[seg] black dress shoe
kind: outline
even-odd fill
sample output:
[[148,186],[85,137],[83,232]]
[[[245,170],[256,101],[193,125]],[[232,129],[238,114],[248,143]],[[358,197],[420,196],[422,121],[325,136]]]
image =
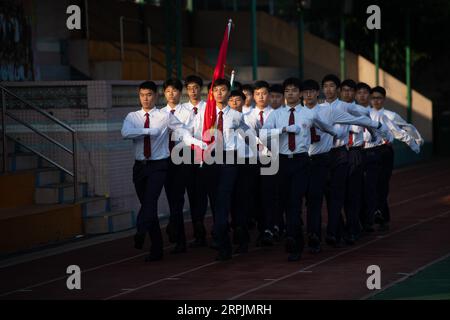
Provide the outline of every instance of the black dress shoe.
[[144,241],[145,243],[145,238],[146,234],[144,233],[136,233],[134,237],[134,246],[135,248],[140,250],[143,249]]
[[264,246],[272,246],[273,244],[273,235],[271,231],[267,230],[266,230],[263,235],[261,241],[261,245]]
[[363,231],[367,233],[371,233],[375,231],[375,230],[373,226],[373,224],[365,224],[363,227]]
[[176,243],[176,231],[175,229],[171,223],[169,223],[166,227],[166,233],[168,236],[170,244],[171,243]]
[[385,222],[381,223],[378,229],[379,232],[385,232],[389,231],[390,227],[388,222]]
[[214,259],[217,261],[226,261],[232,259],[232,255],[230,254],[220,254]]
[[145,262],[152,262],[162,260],[163,256],[161,255],[156,255],[150,254],[145,258]]
[[380,210],[376,210],[374,213],[374,222],[377,224],[382,224],[384,221],[384,219],[381,211]]
[[308,245],[309,249],[311,253],[316,254],[320,252],[321,251],[321,247],[319,238],[314,234],[309,236]]
[[234,253],[237,254],[243,254],[248,253],[248,244],[243,244],[239,245],[235,250]]
[[190,246],[188,247],[193,248],[205,247],[207,246],[207,242],[206,239],[196,239],[188,245]]
[[301,258],[301,254],[299,253],[291,253],[290,255],[289,253],[288,260],[290,262],[295,262],[300,260]]
[[186,250],[186,245],[184,244],[177,244],[173,250],[172,249],[171,254],[177,254],[184,253],[188,250]]
[[332,236],[327,236],[325,240],[326,244],[330,246],[335,247],[337,243],[336,237]]
[[296,244],[295,240],[291,237],[287,237],[286,239],[285,246],[285,250],[287,253],[291,253],[295,251]]
[[352,246],[356,243],[356,237],[353,235],[349,235],[345,237],[344,240],[347,245]]

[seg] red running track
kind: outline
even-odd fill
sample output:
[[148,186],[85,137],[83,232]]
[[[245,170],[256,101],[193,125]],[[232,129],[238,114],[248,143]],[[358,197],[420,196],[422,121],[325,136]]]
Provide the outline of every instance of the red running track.
[[[391,231],[384,233],[376,232],[363,238],[354,246],[337,249],[324,246],[322,253],[315,255],[305,252],[298,263],[288,263],[282,244],[267,248],[251,247],[249,254],[236,256],[229,262],[214,262],[216,252],[208,248],[192,249],[181,255],[171,255],[167,252],[163,261],[148,263],[143,262],[146,252],[134,250],[132,237],[91,246],[0,269],[0,299],[271,299],[360,299],[374,293],[366,288],[367,275],[366,270],[369,265],[378,265],[381,269],[382,287],[386,287],[408,274],[450,252],[450,159],[441,159],[394,172],[391,184],[390,202],[392,218]],[[73,264],[80,266],[82,273],[82,290],[69,291],[66,286],[66,267]],[[171,250],[168,244],[166,251]]]

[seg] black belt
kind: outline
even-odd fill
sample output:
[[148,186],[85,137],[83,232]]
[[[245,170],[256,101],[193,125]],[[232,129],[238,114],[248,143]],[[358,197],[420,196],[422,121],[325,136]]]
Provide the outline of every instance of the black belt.
[[346,145],[343,145],[343,146],[332,148],[331,151],[340,151],[346,149],[344,150],[348,150]]
[[283,154],[279,154],[280,158],[289,159],[296,159],[306,157],[308,157],[308,153],[306,152],[302,152],[304,153],[299,153],[287,155]]
[[153,163],[165,161],[166,161],[170,158],[163,158],[165,159],[153,160],[135,160],[135,164],[146,165]]
[[349,148],[351,149],[349,150],[361,150],[364,148],[361,146],[354,146]]

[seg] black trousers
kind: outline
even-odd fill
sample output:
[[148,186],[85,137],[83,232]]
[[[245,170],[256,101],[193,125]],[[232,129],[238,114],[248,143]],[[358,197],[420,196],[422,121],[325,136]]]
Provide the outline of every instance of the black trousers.
[[380,174],[377,186],[377,209],[381,211],[385,222],[390,222],[390,212],[388,203],[389,189],[390,180],[392,175],[394,159],[394,153],[393,149],[391,145],[383,145],[380,149],[380,161],[381,167]]
[[233,229],[240,228],[245,237],[239,239],[241,245],[249,242],[248,223],[251,213],[254,212],[255,196],[255,178],[258,174],[258,166],[255,164],[238,164],[238,175],[235,186],[233,191],[231,211],[232,220],[231,225]]
[[276,191],[274,187],[277,181],[277,180],[275,175],[261,175],[261,168],[269,167],[269,165],[258,164],[256,167],[257,169],[254,175],[255,186],[253,191],[255,195],[255,216],[257,223],[259,232],[262,233],[266,230],[273,231],[274,227],[275,218],[276,212]]
[[343,222],[342,211],[345,200],[346,185],[348,170],[348,153],[347,149],[344,145],[343,147],[335,148],[330,151],[331,162],[330,167],[330,172],[327,191],[328,224],[327,227],[327,236],[334,236],[338,241],[341,239],[343,231]]
[[231,208],[232,198],[238,177],[239,169],[237,164],[216,164],[216,195],[214,221],[214,236],[219,249],[219,253],[223,255],[231,255],[232,247],[229,235],[229,216]]
[[204,188],[206,177],[202,178],[204,175],[204,170],[200,166],[200,164],[194,164],[194,152],[195,151],[191,150],[191,164],[185,164],[186,170],[186,189],[188,197],[190,209],[191,218],[194,229],[194,237],[197,239],[204,239],[206,235],[204,227],[204,218],[206,213],[207,207],[207,192]]
[[322,203],[330,168],[330,152],[310,156],[310,176],[307,195],[307,232],[309,236],[315,235],[321,240],[322,211]]
[[347,185],[344,209],[345,209],[346,223],[345,230],[350,235],[357,236],[361,231],[359,215],[361,209],[363,192],[363,162],[362,147],[354,147],[349,149],[348,156],[348,168]]
[[364,159],[364,177],[363,181],[364,185],[364,201],[365,211],[360,218],[363,225],[372,225],[374,222],[374,213],[377,209],[377,204],[378,198],[377,194],[378,190],[378,182],[380,175],[381,168],[380,153],[380,147],[376,147],[364,149],[363,153]]
[[169,168],[164,186],[168,201],[170,212],[170,216],[169,220],[171,227],[175,229],[176,241],[177,243],[182,245],[186,243],[186,238],[184,224],[184,215],[183,211],[185,199],[185,191],[187,179],[188,165],[182,164],[175,165],[170,159],[169,161]]
[[284,155],[280,155],[279,173],[280,177],[279,181],[280,201],[285,204],[286,212],[286,236],[293,239],[295,241],[297,250],[302,251],[304,244],[301,219],[302,205],[303,197],[305,197],[307,192],[309,172],[309,157],[306,153],[296,154],[292,159]]
[[158,216],[158,200],[165,182],[170,160],[166,159],[161,160],[149,161],[145,163],[139,162],[135,162],[133,169],[133,181],[137,195],[141,204],[137,219],[137,231],[144,234],[148,232],[151,240],[151,246],[150,253],[153,255],[158,256],[163,254],[163,243]]

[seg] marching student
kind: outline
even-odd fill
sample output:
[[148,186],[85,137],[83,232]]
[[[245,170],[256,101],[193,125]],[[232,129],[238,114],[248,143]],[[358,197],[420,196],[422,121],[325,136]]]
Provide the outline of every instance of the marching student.
[[125,118],[121,132],[123,138],[133,140],[135,159],[133,170],[133,181],[141,206],[137,219],[137,232],[134,237],[135,248],[142,250],[146,234],[149,233],[151,244],[150,252],[145,261],[154,261],[161,260],[163,256],[163,243],[158,216],[158,200],[165,182],[169,164],[169,130],[184,130],[180,133],[184,136],[185,141],[204,147],[200,141],[190,138],[182,123],[172,114],[158,110],[155,106],[157,99],[157,85],[151,81],[145,81],[139,87],[139,95],[141,110],[129,113]]
[[[343,227],[342,210],[344,205],[348,167],[348,152],[347,147],[350,135],[346,134],[341,138],[335,140],[334,145],[331,151],[331,159],[330,174],[327,193],[328,220],[326,242],[329,246],[340,246],[343,234]],[[332,108],[336,108],[356,116],[369,116],[370,112],[369,110],[361,106],[344,102],[338,98],[341,84],[339,79],[336,75],[328,74],[322,80],[322,87],[326,100],[322,105]],[[342,132],[349,132],[349,126],[344,124],[334,124],[335,130],[342,130]]]
[[[366,224],[366,211],[367,213],[366,204],[366,196],[365,192],[366,188],[364,184],[366,175],[371,173],[367,171],[376,172],[380,169],[376,169],[376,167],[379,167],[379,158],[371,156],[372,157],[368,157],[366,153],[366,149],[364,147],[364,129],[362,139],[363,139],[361,152],[362,156],[363,178],[363,184],[361,198],[361,203],[359,216],[360,224],[363,228]],[[361,82],[356,85],[355,100],[357,104],[362,106],[366,108],[370,108],[370,93],[371,87],[367,83]],[[373,169],[368,170],[371,166]]]
[[254,108],[254,100],[253,98],[254,90],[252,85],[246,84],[247,85],[242,85],[242,92],[245,94],[246,98],[243,108],[242,113],[244,113],[244,114],[250,111]]
[[[280,201],[284,206],[286,213],[286,225],[287,229],[286,236],[286,249],[289,254],[288,261],[298,261],[301,257],[304,246],[304,242],[301,217],[302,202],[307,190],[309,173],[309,159],[308,154],[311,138],[310,129],[315,125],[334,136],[337,135],[332,126],[322,122],[314,112],[300,105],[300,93],[301,83],[299,79],[295,78],[287,78],[283,84],[287,106],[273,111],[265,122],[260,133],[261,140],[266,142],[268,138],[275,136],[279,136],[279,147]],[[271,146],[273,154],[275,146]]]
[[269,90],[270,94],[270,104],[272,108],[274,110],[284,106],[284,95],[283,86],[280,84],[275,84],[271,86]]
[[[257,167],[256,176],[247,178],[254,180],[254,186],[253,190],[254,196],[253,218],[256,218],[259,233],[257,245],[267,246],[271,246],[273,242],[274,223],[273,214],[275,210],[273,196],[274,192],[273,188],[275,180],[273,175],[259,175],[260,168],[270,166],[266,164],[262,164],[259,160]],[[269,84],[265,81],[256,81],[253,87],[255,106],[251,111],[244,115],[244,120],[256,136],[261,128],[273,110],[269,105],[270,100],[269,91]],[[260,143],[259,148],[264,147]]]
[[[222,79],[217,79],[213,85],[213,95],[216,102],[216,122],[214,135],[215,139],[213,146],[214,150],[210,153],[214,156],[214,163],[208,163],[208,158],[204,159],[206,163],[202,169],[203,173],[201,177],[204,189],[210,193],[213,200],[211,204],[214,216],[214,235],[218,248],[219,253],[216,260],[222,261],[231,259],[232,247],[228,231],[229,224],[228,217],[230,212],[232,196],[237,179],[238,171],[238,165],[236,164],[237,142],[235,130],[240,128],[247,132],[248,127],[245,123],[242,114],[229,107],[227,104],[230,87],[229,81]],[[206,107],[194,118],[189,127],[193,132],[194,137],[202,140],[205,111]]]
[[[207,206],[207,198],[205,192],[200,190],[201,186],[199,179],[199,175],[200,165],[194,161],[195,157],[194,150],[195,149],[191,148],[191,162],[188,164],[183,164],[185,167],[186,188],[189,200],[191,217],[193,228],[194,241],[189,244],[190,247],[202,247],[207,246],[206,237],[206,229],[204,225],[204,220],[205,212],[203,212]],[[204,83],[200,77],[194,75],[190,75],[185,78],[184,84],[190,100],[182,105],[187,109],[191,110],[192,118],[196,116],[200,110],[204,108],[206,104],[201,98],[201,91]]]
[[[185,197],[185,190],[187,186],[188,176],[188,165],[182,164],[175,164],[171,157],[167,174],[166,181],[164,185],[170,209],[170,216],[169,223],[167,227],[167,231],[170,241],[177,244],[171,253],[182,253],[186,252],[186,239],[184,225],[184,216],[183,212]],[[181,93],[183,87],[181,81],[177,79],[172,78],[165,81],[163,85],[164,94],[168,104],[160,111],[169,113],[175,116],[183,124],[188,125],[194,116],[192,111],[180,104]],[[175,140],[178,140],[172,132],[169,141],[169,152],[171,152],[177,143]],[[189,151],[186,147],[183,152]]]
[[228,102],[229,106],[233,109],[241,113],[242,113],[242,109],[244,105],[245,99],[246,101],[246,96],[244,95],[242,91],[237,90],[233,90],[232,92],[231,90],[230,96]]
[[[368,229],[374,222],[380,224],[380,230],[384,231],[389,229],[390,213],[388,202],[389,187],[390,179],[392,174],[394,157],[394,151],[392,145],[394,139],[400,140],[408,145],[416,153],[420,153],[420,147],[416,140],[392,121],[391,118],[396,119],[395,115],[388,110],[384,110],[384,106],[386,95],[386,90],[382,87],[378,86],[371,89],[371,104],[370,115],[373,120],[379,121],[385,125],[387,129],[387,137],[383,139],[379,139],[374,143],[367,142],[365,147],[370,148],[376,147],[380,158],[380,168],[377,182],[376,199],[376,208],[371,207],[368,213]],[[373,181],[366,181],[366,184],[373,183]]]
[[[321,212],[323,196],[330,168],[331,159],[330,152],[333,146],[333,137],[321,131],[319,128],[311,127],[311,143],[308,152],[311,160],[310,167],[310,178],[307,195],[307,222],[308,244],[309,248],[312,253],[318,253],[321,249]],[[320,86],[315,80],[305,80],[302,84],[302,94],[305,106],[313,111],[319,116],[321,120],[331,125],[338,124],[350,124],[361,125],[373,128],[377,128],[379,123],[371,120],[370,118],[365,116],[355,117],[337,108],[331,108],[328,106],[318,104],[318,98],[320,91]],[[346,135],[348,132],[341,131],[340,135]],[[349,221],[354,217],[348,217]]]
[[[349,137],[348,146],[348,170],[346,196],[344,204],[344,209],[346,218],[345,233],[344,239],[347,244],[352,245],[356,240],[361,232],[361,228],[359,216],[362,204],[362,200],[363,174],[364,174],[362,149],[363,143],[363,127],[355,125],[351,125],[348,133]],[[340,99],[345,102],[355,104],[355,99],[357,84],[351,79],[342,81],[340,93]]]

